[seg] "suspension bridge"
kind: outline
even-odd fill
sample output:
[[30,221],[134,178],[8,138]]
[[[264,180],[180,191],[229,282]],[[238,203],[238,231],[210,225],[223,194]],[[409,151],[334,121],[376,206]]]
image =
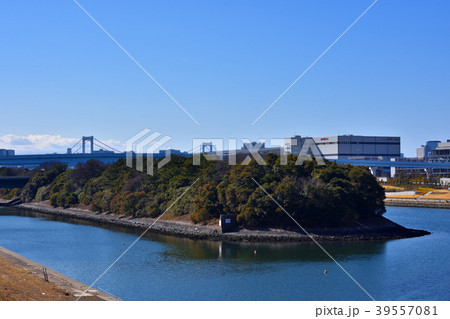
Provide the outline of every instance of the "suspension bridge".
[[68,165],[69,168],[73,168],[80,162],[85,162],[91,159],[99,160],[107,164],[112,163],[122,158],[125,159],[126,153],[106,144],[92,136],[84,136],[76,143],[71,147],[67,149],[67,153],[63,154],[41,154],[8,156],[0,157],[0,167],[22,167],[32,169],[36,168],[45,163],[54,162],[59,162]]
[[[88,153],[92,154],[97,153],[124,153],[116,148],[110,146],[103,142],[97,139],[93,136],[84,136],[70,148],[66,149],[68,154],[80,154],[78,153],[84,154]],[[86,148],[86,144],[89,144],[90,148],[90,152],[87,152]],[[96,151],[95,147],[99,148]]]

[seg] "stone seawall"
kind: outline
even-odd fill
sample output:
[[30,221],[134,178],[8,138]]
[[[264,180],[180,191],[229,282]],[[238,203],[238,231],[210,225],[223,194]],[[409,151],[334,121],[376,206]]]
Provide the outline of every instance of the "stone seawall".
[[[102,213],[95,213],[87,210],[54,208],[47,205],[32,203],[18,205],[19,208],[54,216],[91,222],[100,225],[106,225],[142,231],[193,239],[220,241],[243,242],[310,242],[311,238],[300,230],[260,229],[255,230],[241,229],[235,232],[222,233],[219,226],[203,226],[175,221],[157,220],[149,218],[134,218]],[[379,216],[364,224],[353,228],[318,229],[307,229],[308,233],[316,240],[321,242],[340,241],[384,240],[423,236],[430,233],[426,231],[405,228],[383,217]]]
[[408,207],[429,208],[450,209],[450,202],[438,201],[422,200],[418,200],[396,199],[386,199],[385,201],[385,205],[387,206]]

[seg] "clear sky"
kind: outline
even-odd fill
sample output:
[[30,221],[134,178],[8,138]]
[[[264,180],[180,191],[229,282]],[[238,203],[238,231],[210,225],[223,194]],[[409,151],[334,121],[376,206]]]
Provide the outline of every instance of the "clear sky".
[[343,134],[392,135],[402,137],[402,151],[408,156],[415,156],[415,149],[427,140],[450,140],[450,0],[379,0],[279,101],[255,125],[251,124],[374,0],[251,1],[99,0],[82,0],[78,1],[131,55],[184,106],[201,125],[196,125],[72,0],[6,0],[0,2],[0,147],[14,148],[20,153],[64,150],[83,135],[91,135],[122,148],[127,139],[145,127],[173,137],[172,147],[186,150],[191,149],[191,138],[281,138],[295,135],[320,136]]

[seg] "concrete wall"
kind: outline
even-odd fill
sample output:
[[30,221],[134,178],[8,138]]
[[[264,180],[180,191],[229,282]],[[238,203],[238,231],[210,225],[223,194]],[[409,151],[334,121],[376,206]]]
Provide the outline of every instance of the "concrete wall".
[[[320,137],[314,138],[314,141],[317,145],[319,149],[324,156],[329,159],[333,158],[336,159],[338,158],[337,154],[339,154],[339,145],[337,144],[338,140],[338,136],[330,136],[328,137]],[[350,150],[349,144],[348,146],[348,150]]]

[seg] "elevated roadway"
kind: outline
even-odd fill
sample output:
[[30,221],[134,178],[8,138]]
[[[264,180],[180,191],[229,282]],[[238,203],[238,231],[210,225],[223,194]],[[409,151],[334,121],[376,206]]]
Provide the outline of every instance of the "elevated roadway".
[[32,169],[37,167],[41,164],[51,162],[59,162],[68,165],[69,168],[73,168],[80,162],[86,162],[91,159],[96,159],[108,164],[112,163],[122,158],[125,159],[127,153],[112,153],[107,152],[103,153],[96,153],[74,154],[57,154],[23,155],[8,156],[4,157],[0,157],[0,167],[22,167]]
[[391,161],[381,160],[349,159],[332,159],[329,161],[334,161],[339,164],[343,165],[348,164],[355,166],[378,167],[402,168],[417,169],[450,169],[450,162],[432,162],[410,161]]

